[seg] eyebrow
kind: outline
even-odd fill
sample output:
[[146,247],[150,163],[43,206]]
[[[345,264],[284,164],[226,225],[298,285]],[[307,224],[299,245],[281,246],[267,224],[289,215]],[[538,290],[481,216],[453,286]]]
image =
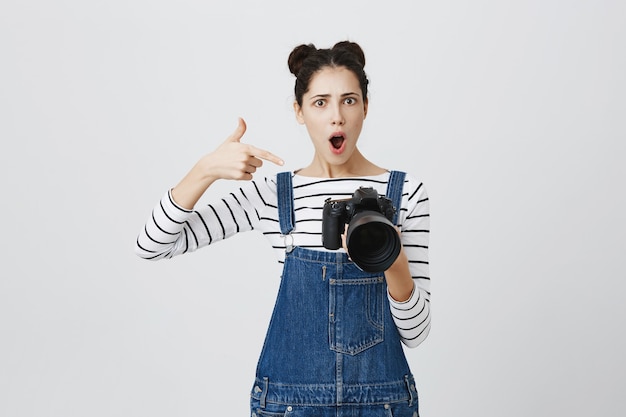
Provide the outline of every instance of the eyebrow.
[[[326,98],[331,97],[331,94],[317,94],[319,95],[312,96],[310,99],[312,100],[322,98]],[[341,94],[341,97],[353,96],[359,96],[359,94],[355,92],[349,92]]]

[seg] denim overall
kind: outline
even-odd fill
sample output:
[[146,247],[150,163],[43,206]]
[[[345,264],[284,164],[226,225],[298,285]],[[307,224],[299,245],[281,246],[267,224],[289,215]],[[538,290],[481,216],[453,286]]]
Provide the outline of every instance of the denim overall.
[[[383,273],[369,273],[361,270],[349,260],[346,253],[316,251],[295,246],[287,248],[283,273],[275,306],[257,368],[256,380],[251,393],[251,417],[281,416],[298,417],[418,417],[418,399],[414,381],[404,354],[399,335],[391,315]],[[287,236],[294,227],[293,196],[290,171],[277,175],[279,220],[282,234]],[[401,199],[404,173],[392,170],[386,195],[399,209]]]

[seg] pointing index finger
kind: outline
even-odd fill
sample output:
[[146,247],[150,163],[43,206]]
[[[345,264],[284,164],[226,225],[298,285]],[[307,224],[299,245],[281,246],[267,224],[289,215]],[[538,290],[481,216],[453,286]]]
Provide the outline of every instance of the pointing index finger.
[[284,161],[282,159],[270,152],[253,146],[250,147],[250,148],[253,155],[259,158],[273,163],[280,166],[284,165]]

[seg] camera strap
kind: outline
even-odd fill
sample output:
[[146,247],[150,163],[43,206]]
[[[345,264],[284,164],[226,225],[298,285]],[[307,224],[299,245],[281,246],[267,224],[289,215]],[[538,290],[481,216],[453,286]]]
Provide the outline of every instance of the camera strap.
[[391,200],[395,210],[392,221],[393,225],[398,225],[398,220],[401,207],[403,187],[406,173],[401,171],[391,171],[389,177],[387,186],[386,197]]

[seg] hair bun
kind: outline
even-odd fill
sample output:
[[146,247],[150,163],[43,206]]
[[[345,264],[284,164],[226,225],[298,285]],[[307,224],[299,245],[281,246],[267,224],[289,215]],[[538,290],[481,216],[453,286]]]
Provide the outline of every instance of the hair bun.
[[301,44],[293,49],[288,58],[288,66],[291,73],[297,77],[300,70],[305,59],[318,50],[313,44]]
[[365,55],[361,47],[357,43],[348,41],[343,41],[336,43],[333,47],[333,49],[338,50],[343,50],[353,54],[357,59],[360,63],[363,68],[365,65]]

